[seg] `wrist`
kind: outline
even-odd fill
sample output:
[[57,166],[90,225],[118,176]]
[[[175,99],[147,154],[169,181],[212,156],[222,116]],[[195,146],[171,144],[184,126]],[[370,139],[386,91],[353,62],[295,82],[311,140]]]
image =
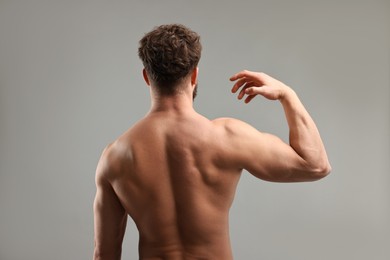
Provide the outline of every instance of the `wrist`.
[[295,96],[296,96],[296,94],[294,90],[287,86],[284,86],[283,90],[281,92],[279,99],[279,101],[283,103],[284,101],[289,100]]

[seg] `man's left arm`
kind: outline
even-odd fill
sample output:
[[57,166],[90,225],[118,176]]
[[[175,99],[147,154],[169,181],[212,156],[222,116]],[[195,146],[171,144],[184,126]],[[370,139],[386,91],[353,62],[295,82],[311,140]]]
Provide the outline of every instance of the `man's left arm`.
[[95,231],[94,240],[95,245],[94,252],[94,260],[103,260],[108,259],[112,260],[121,258],[122,243],[127,223],[127,215],[124,209],[107,178],[107,174],[109,174],[109,169],[103,159],[100,160],[96,173],[96,186],[97,190],[94,202],[94,233]]

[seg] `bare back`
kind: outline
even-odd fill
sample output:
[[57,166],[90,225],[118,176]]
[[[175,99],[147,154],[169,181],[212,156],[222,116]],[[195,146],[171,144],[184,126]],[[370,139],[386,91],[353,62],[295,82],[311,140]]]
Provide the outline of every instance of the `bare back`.
[[241,88],[237,98],[241,99],[247,94],[246,102],[250,102],[258,94],[272,100],[279,100],[283,107],[289,127],[289,145],[274,135],[263,133],[242,121],[234,119],[220,119],[211,121],[196,113],[192,106],[193,93],[195,86],[197,70],[194,70],[182,93],[171,97],[159,97],[152,94],[154,104],[150,113],[105,150],[99,162],[96,173],[96,181],[97,189],[94,204],[95,228],[95,259],[120,259],[123,238],[128,214],[132,217],[139,231],[139,253],[140,259],[156,260],[161,259],[178,260],[193,259],[232,259],[230,244],[228,216],[242,169],[246,170],[256,177],[267,181],[282,182],[298,182],[319,180],[327,175],[331,168],[317,127],[294,91],[283,83],[263,73],[243,71],[230,78],[236,82],[231,90],[234,94]]
[[166,112],[155,112],[146,117],[120,138],[112,148],[128,155],[128,160],[120,163],[124,165],[121,172],[112,183],[114,190],[126,211],[134,219],[140,234],[139,251],[141,259],[232,259],[229,237],[228,220],[228,213],[233,200],[241,169],[234,166],[234,158],[229,155],[229,148],[227,144],[228,136],[224,127],[219,121],[213,122],[195,113],[184,115],[173,115]]

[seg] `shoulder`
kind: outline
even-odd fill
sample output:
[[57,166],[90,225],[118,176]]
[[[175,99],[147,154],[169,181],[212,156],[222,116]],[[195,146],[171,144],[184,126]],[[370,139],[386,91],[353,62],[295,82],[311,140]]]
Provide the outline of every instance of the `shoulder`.
[[268,138],[268,134],[261,132],[249,124],[243,121],[233,118],[218,118],[212,121],[215,125],[218,130],[219,127],[220,134],[225,138],[222,138],[226,144],[233,149],[238,151],[249,150],[254,147],[263,146]]
[[211,121],[214,125],[226,128],[236,128],[241,126],[239,125],[245,124],[247,124],[246,123],[240,120],[234,118],[226,117],[220,117],[222,118],[217,118]]
[[212,120],[212,122],[216,127],[220,127],[224,129],[228,135],[235,136],[240,136],[250,134],[254,134],[259,133],[259,131],[249,124],[245,122],[238,119],[226,117],[222,117],[224,118],[219,118]]
[[96,180],[106,180],[110,182],[121,174],[126,170],[132,165],[132,155],[131,151],[125,143],[120,138],[114,142],[106,146],[102,153],[97,166],[96,173]]
[[213,123],[222,128],[223,135],[225,136],[224,141],[229,144],[231,148],[236,150],[243,154],[246,152],[251,153],[255,151],[258,153],[265,149],[267,149],[272,142],[275,138],[273,135],[266,133],[260,131],[246,122],[237,119],[231,118],[220,118],[213,120]]

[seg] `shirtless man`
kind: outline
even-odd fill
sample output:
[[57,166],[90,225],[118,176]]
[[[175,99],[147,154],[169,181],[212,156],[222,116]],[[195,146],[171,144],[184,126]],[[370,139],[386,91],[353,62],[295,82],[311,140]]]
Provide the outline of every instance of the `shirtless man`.
[[98,164],[96,175],[97,192],[94,204],[95,230],[95,244],[94,259],[119,259],[128,215],[134,220],[139,232],[139,259],[158,260],[211,259],[224,260],[233,259],[230,245],[228,215],[243,168],[262,180],[277,182],[291,182],[314,181],[322,178],[330,172],[330,167],[324,147],[315,124],[293,90],[281,82],[263,73],[244,71],[238,73],[229,79],[235,83],[231,91],[238,94],[238,99],[244,99],[247,104],[257,95],[273,100],[279,100],[284,109],[290,132],[290,145],[274,136],[260,132],[242,121],[229,118],[210,120],[197,113],[193,107],[193,100],[196,93],[198,72],[197,64],[200,58],[201,48],[198,34],[181,25],[163,25],[146,34],[140,42],[139,55],[144,65],[143,76],[149,88],[153,106],[147,115],[105,149]]

